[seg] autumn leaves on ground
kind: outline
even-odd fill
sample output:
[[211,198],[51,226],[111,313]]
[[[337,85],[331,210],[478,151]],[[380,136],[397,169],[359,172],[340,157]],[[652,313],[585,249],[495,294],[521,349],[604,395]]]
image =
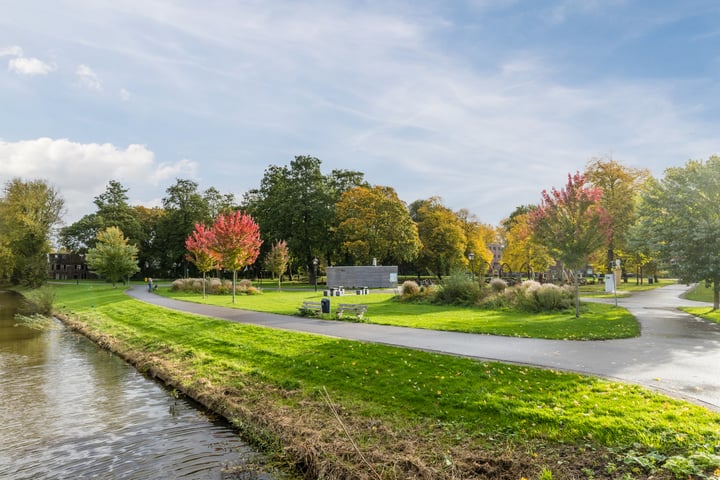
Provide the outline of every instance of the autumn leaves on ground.
[[131,360],[143,371],[159,377],[226,416],[251,440],[268,451],[274,460],[308,478],[448,478],[670,478],[677,472],[712,474],[720,430],[720,416],[703,408],[651,393],[638,387],[566,373],[479,361],[243,325],[175,312],[141,303],[125,296],[121,291],[101,284],[59,286],[56,308],[70,324]]

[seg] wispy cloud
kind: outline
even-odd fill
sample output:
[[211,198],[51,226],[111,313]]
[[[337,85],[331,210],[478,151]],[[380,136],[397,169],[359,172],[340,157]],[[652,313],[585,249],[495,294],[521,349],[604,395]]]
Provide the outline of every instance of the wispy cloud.
[[7,47],[0,47],[0,57],[7,56],[21,56],[23,55],[23,51],[21,47],[17,46],[9,46]]
[[86,88],[98,91],[102,91],[103,88],[100,80],[96,73],[88,66],[83,64],[79,66],[76,70],[76,74],[79,79],[81,84]]

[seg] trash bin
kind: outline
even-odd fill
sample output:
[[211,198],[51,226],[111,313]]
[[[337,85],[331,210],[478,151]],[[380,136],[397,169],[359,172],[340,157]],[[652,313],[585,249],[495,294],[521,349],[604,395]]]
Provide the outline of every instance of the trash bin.
[[648,284],[652,285],[653,283],[653,277],[648,277]]
[[330,312],[330,299],[328,298],[325,298],[321,299],[321,312],[324,314],[329,314]]

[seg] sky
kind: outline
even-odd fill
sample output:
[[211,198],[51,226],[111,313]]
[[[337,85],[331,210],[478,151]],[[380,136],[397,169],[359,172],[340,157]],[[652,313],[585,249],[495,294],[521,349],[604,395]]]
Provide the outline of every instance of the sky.
[[26,0],[0,5],[0,181],[45,179],[66,199],[66,225],[95,210],[92,200],[114,179],[126,186],[131,205],[159,206],[166,189],[180,177],[240,198],[248,189],[257,188],[268,165],[287,165],[299,154],[320,158],[324,173],[339,169],[362,171],[370,184],[393,187],[406,203],[438,195],[452,210],[467,209],[482,222],[496,225],[519,205],[539,203],[541,190],[564,186],[569,172],[582,171],[592,158],[606,158],[662,176],[664,169],[720,154],[720,3],[714,0],[446,0],[295,1],[291,0]]

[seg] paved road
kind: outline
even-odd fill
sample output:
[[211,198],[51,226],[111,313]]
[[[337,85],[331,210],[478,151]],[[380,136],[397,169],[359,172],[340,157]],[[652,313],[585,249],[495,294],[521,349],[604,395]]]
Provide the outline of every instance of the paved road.
[[678,298],[688,288],[682,285],[673,285],[619,299],[619,304],[634,314],[641,324],[641,337],[631,339],[600,341],[569,341],[529,339],[426,330],[358,323],[341,322],[262,313],[203,305],[169,299],[147,292],[145,288],[136,287],[128,291],[130,295],[143,301],[178,310],[250,324],[405,347],[491,360],[532,365],[580,372],[635,383],[720,410],[720,325],[693,317],[678,310],[677,306],[706,305]]

